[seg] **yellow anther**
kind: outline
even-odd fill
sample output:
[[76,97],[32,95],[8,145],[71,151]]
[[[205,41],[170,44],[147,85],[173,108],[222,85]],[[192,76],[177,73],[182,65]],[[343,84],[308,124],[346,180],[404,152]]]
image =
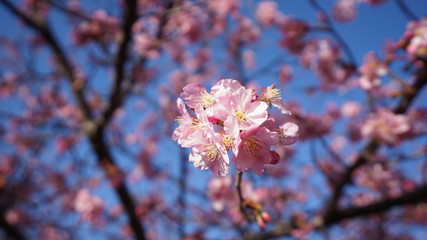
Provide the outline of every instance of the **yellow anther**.
[[260,145],[259,140],[255,137],[252,137],[245,139],[244,143],[244,147],[243,148],[246,154],[249,155],[254,155],[259,151]]
[[247,121],[247,116],[246,118],[247,113],[248,112],[242,109],[238,109],[234,111],[234,114],[237,119],[237,120],[245,122]]
[[216,160],[217,159],[218,151],[215,145],[213,144],[211,144],[211,145],[206,148],[205,147],[204,153],[205,151],[205,156],[207,157],[208,161],[212,162]]
[[215,99],[214,96],[213,96],[205,90],[202,90],[201,95],[199,100],[201,101],[203,107],[206,108],[213,105],[215,103]]
[[271,102],[272,99],[280,98],[281,90],[275,87],[275,84],[269,86],[265,89],[264,87],[263,89],[262,98],[261,98],[262,100],[267,102]]
[[182,116],[178,116],[175,120],[180,126],[183,122],[183,117]]
[[233,147],[233,140],[234,140],[231,136],[227,135],[223,135],[223,137],[222,141],[227,151],[231,150]]

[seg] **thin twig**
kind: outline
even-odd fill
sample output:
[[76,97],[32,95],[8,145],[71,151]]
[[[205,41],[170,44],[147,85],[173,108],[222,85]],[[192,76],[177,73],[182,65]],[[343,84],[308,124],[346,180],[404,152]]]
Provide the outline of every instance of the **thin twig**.
[[417,204],[423,202],[427,202],[427,185],[423,185],[410,192],[404,193],[401,196],[393,198],[387,198],[383,200],[376,202],[370,204],[362,207],[350,207],[345,209],[339,210],[331,217],[325,221],[325,225],[331,225],[339,222],[344,219],[376,213],[380,213],[386,211],[394,206],[398,206],[408,204]]
[[90,109],[84,97],[83,88],[82,90],[81,83],[82,79],[80,79],[76,76],[73,65],[67,57],[64,51],[53,34],[47,23],[38,19],[34,19],[33,17],[28,15],[23,12],[6,0],[0,0],[0,1],[9,11],[22,20],[31,28],[40,34],[51,48],[60,64],[63,68],[64,73],[66,77],[69,81],[72,87],[73,91],[83,115],[86,121],[90,121],[92,118]]
[[334,181],[333,180],[325,170],[326,169],[322,168],[316,152],[315,142],[314,141],[310,143],[310,152],[312,156],[313,160],[314,163],[317,167],[323,174],[326,178],[329,185],[329,186],[333,186]]
[[330,155],[335,159],[336,163],[340,163],[340,164],[344,163],[344,162],[341,156],[331,148],[331,147],[322,136],[319,136],[320,143],[326,148]]
[[4,213],[0,213],[0,227],[6,232],[7,236],[13,238],[11,239],[20,240],[25,240],[27,239],[20,230],[16,226],[11,224],[5,219],[5,215]]
[[239,209],[247,221],[250,221],[250,218],[246,211],[246,206],[241,187],[242,179],[243,172],[239,171],[238,170],[237,176],[235,182],[235,186],[238,194],[239,202]]
[[[344,187],[347,183],[351,182],[352,176],[355,170],[366,163],[371,156],[378,150],[381,145],[381,143],[374,139],[373,139],[367,143],[353,164],[347,168],[343,175],[341,179],[336,185],[333,194],[326,211],[325,216],[325,220],[326,222],[330,221],[329,218],[333,217],[337,210],[338,202],[342,194]],[[395,107],[394,112],[396,114],[404,114],[409,108],[411,104],[415,98],[421,91],[423,87],[427,84],[427,66],[418,70],[416,74],[417,77],[415,83],[411,87],[411,91],[405,91],[400,100],[398,105]]]
[[186,223],[185,219],[187,206],[186,199],[187,191],[187,178],[188,174],[187,161],[187,156],[183,148],[180,149],[181,175],[179,179],[179,185],[180,189],[178,199],[178,203],[180,207],[181,211],[182,220],[178,222],[178,229],[180,237],[180,239],[184,239],[185,238],[186,228]]
[[340,44],[343,48],[346,54],[349,59],[351,65],[356,66],[354,67],[358,66],[357,61],[353,53],[348,45],[335,28],[334,29],[333,23],[330,18],[327,12],[320,6],[316,0],[309,0],[310,5],[316,10],[322,13],[325,17],[325,21],[328,27],[326,28],[332,35]]
[[65,13],[66,14],[72,15],[85,20],[88,21],[92,21],[93,19],[93,18],[81,12],[76,9],[67,8],[67,7],[61,5],[58,1],[50,0],[41,0],[46,2],[49,4],[60,11]]
[[137,0],[127,1],[124,10],[122,28],[123,29],[122,34],[121,40],[118,49],[119,49],[115,59],[115,70],[114,83],[111,87],[111,96],[109,100],[109,104],[108,108],[104,112],[102,121],[99,124],[99,126],[108,124],[108,123],[119,106],[121,106],[125,96],[122,91],[124,87],[125,82],[125,65],[128,60],[129,53],[128,48],[131,43],[132,39],[132,28],[133,24],[137,21]]
[[[0,0],[0,1],[8,10],[26,23],[31,28],[37,32],[43,37],[47,44],[51,48],[63,69],[66,78],[70,83],[74,94],[78,102],[79,107],[84,117],[86,126],[84,126],[85,131],[90,141],[91,146],[97,157],[99,163],[105,172],[119,198],[122,205],[129,219],[129,225],[137,240],[145,240],[145,230],[138,216],[136,215],[134,202],[129,190],[122,179],[117,184],[117,179],[120,178],[120,171],[116,164],[108,146],[105,141],[103,125],[94,126],[90,108],[85,99],[81,82],[83,80],[78,78],[70,61],[54,36],[46,22],[44,20],[36,19],[26,14],[6,0]],[[127,1],[128,7],[133,9],[127,11],[136,11],[136,0],[131,1]],[[132,20],[125,20],[128,24]]]
[[410,20],[415,20],[419,19],[408,7],[404,2],[403,0],[397,0],[395,1],[399,8],[406,17]]
[[[366,216],[370,214],[381,213],[386,211],[396,206],[411,205],[427,202],[427,183],[410,192],[403,193],[400,197],[387,198],[383,200],[375,202],[365,206],[359,207],[351,207],[336,211],[332,217],[322,222],[315,217],[313,219],[313,223],[317,228],[321,230],[328,226],[334,225],[339,223],[345,219]],[[276,227],[270,231],[258,234],[246,234],[245,239],[258,240],[264,240],[273,238],[277,238],[285,236],[290,236],[293,231],[300,227],[290,223],[278,222]]]

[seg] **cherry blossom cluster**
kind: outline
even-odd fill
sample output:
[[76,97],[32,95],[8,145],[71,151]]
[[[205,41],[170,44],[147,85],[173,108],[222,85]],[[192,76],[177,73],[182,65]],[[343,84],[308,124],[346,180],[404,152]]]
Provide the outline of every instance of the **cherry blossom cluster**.
[[99,222],[105,204],[101,198],[97,196],[91,194],[88,190],[89,189],[81,189],[77,194],[74,201],[74,207],[76,211],[81,213],[83,218],[81,219],[95,222]]
[[418,21],[413,21],[407,24],[407,29],[404,35],[401,40],[402,45],[407,51],[411,57],[427,57],[427,19],[423,18]]
[[113,16],[108,15],[106,11],[102,10],[97,10],[93,15],[91,21],[85,21],[78,25],[74,32],[74,37],[73,35],[74,40],[77,45],[83,45],[88,43],[92,41],[97,41],[106,43],[114,39],[118,33],[120,29],[118,20]]
[[[208,183],[208,189],[207,194],[209,199],[211,200],[213,209],[217,212],[222,212],[227,213],[234,224],[239,224],[245,221],[241,211],[235,207],[238,200],[237,192],[235,191],[233,182],[231,176],[226,177],[215,177],[210,179]],[[269,195],[271,189],[265,188],[259,188],[255,189],[250,181],[242,181],[241,184],[242,194],[245,200],[244,204],[247,208],[252,210],[252,213],[258,225],[261,229],[265,229],[266,223],[271,221],[271,216],[263,209],[262,205],[271,203],[272,202],[279,202],[275,195],[276,194]],[[280,190],[274,188],[275,192],[280,192]]]
[[357,13],[357,6],[362,3],[374,6],[378,6],[385,2],[387,0],[339,0],[335,2],[332,12],[334,19],[341,22],[348,22],[352,20],[356,17]]
[[[276,88],[274,84],[266,88],[262,88],[262,92],[259,97],[254,90],[246,88],[237,81],[230,79],[223,79],[214,85],[209,93],[200,83],[192,83],[184,87],[181,97],[177,99],[178,109],[181,115],[176,119],[179,124],[173,134],[173,140],[177,141],[182,147],[188,148],[192,147],[189,158],[195,167],[203,170],[210,169],[216,175],[224,176],[228,174],[230,165],[229,152],[232,152],[232,160],[238,170],[244,172],[250,169],[258,175],[262,174],[265,164],[276,164],[281,159],[277,152],[272,149],[276,146],[291,145],[297,140],[298,126],[290,122],[279,124],[269,115],[268,111],[273,106],[277,108],[284,114],[291,114],[284,106],[284,102],[280,96],[280,90]],[[188,112],[187,107],[194,112],[193,116]]]

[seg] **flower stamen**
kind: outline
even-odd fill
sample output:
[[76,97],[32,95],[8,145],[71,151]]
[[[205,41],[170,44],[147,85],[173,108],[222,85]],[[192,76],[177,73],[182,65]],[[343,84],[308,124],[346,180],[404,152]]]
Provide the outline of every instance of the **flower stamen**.
[[250,137],[245,140],[243,149],[247,155],[255,155],[260,148],[260,144],[259,140],[255,137]]

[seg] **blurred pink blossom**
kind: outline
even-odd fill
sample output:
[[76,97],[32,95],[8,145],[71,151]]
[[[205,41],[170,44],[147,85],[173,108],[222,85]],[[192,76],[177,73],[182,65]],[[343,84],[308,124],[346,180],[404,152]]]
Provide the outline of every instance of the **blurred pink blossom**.
[[361,111],[361,105],[357,102],[351,101],[346,101],[342,107],[341,111],[343,116],[346,117],[355,117],[359,115]]
[[332,16],[337,20],[342,22],[346,22],[350,21],[354,19],[357,13],[356,8],[357,0],[338,0],[335,4],[332,11]]
[[259,3],[256,12],[256,17],[260,24],[267,27],[267,26],[271,26],[273,24],[278,13],[277,8],[277,3],[273,1],[264,1]]
[[362,89],[366,90],[370,90],[381,85],[381,81],[380,77],[385,75],[388,71],[387,67],[376,57],[375,53],[371,52],[370,52],[365,55],[364,63],[363,64],[359,69],[359,71],[361,75],[359,79],[359,84]]
[[74,203],[75,210],[81,213],[82,215],[82,219],[84,220],[97,222],[97,220],[99,220],[100,215],[103,211],[104,209],[104,205],[105,205],[102,199],[97,196],[92,195],[87,189],[81,189],[77,194],[75,198]]
[[361,132],[362,136],[369,137],[383,142],[389,145],[393,145],[400,142],[401,138],[404,134],[409,132],[411,128],[409,120],[406,116],[394,113],[387,109],[379,109],[377,112],[370,114],[366,120],[363,124],[361,128]]

